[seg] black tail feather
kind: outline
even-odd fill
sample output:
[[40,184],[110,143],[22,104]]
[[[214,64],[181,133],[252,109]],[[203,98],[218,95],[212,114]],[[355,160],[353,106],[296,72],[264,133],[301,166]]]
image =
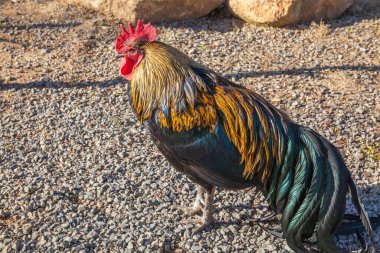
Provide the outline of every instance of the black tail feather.
[[[341,225],[338,229],[335,234],[338,235],[346,235],[356,233],[356,232],[361,233],[367,231],[367,230],[364,226],[359,216],[355,215],[347,214],[345,214],[343,221]],[[375,229],[379,227],[380,227],[380,217],[371,217],[369,218],[372,228]]]
[[[363,224],[365,229],[369,235],[372,244],[371,247],[374,253],[375,251],[376,244],[375,239],[375,235],[369,218],[359,198],[356,186],[352,178],[350,176],[349,181],[349,189],[352,201],[359,215],[360,219]],[[348,224],[347,227],[349,228]],[[359,226],[354,226],[357,227]]]

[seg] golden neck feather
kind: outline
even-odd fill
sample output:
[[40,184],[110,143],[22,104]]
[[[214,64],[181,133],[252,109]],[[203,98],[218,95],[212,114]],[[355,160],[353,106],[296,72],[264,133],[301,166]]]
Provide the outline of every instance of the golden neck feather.
[[184,83],[186,78],[190,78],[199,90],[206,90],[206,85],[200,77],[194,73],[191,67],[203,67],[189,58],[178,50],[166,44],[158,42],[150,42],[142,47],[145,53],[144,58],[134,72],[131,82],[131,91],[134,107],[138,117],[141,122],[151,117],[153,112],[159,108],[169,108],[170,105],[179,103],[186,95],[184,89]]

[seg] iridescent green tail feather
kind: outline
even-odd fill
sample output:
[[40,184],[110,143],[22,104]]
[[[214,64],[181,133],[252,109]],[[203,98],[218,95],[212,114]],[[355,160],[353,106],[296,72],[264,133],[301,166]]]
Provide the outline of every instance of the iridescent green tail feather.
[[287,145],[284,146],[282,164],[276,165],[266,188],[267,197],[273,207],[282,214],[282,224],[283,234],[290,248],[297,252],[308,252],[304,245],[304,241],[316,233],[319,249],[323,252],[344,252],[334,244],[333,237],[340,225],[344,216],[347,192],[351,193],[353,202],[357,209],[362,221],[374,245],[374,233],[368,218],[359,200],[355,185],[347,168],[340,154],[334,146],[312,130],[292,124],[288,129],[287,136]]

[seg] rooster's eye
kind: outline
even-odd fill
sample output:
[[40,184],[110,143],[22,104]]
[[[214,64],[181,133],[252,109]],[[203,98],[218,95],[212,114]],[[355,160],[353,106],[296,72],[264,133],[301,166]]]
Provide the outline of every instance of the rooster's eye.
[[135,48],[130,48],[128,51],[129,54],[134,54],[136,50]]

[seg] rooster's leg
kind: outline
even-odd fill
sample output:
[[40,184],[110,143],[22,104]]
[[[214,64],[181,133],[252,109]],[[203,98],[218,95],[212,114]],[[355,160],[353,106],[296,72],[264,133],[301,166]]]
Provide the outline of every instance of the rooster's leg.
[[213,200],[215,189],[215,187],[212,187],[208,188],[203,188],[204,190],[204,196],[205,194],[204,203],[203,214],[200,223],[202,224],[194,230],[193,233],[194,234],[202,230],[207,226],[209,225],[213,225],[215,222],[215,220],[213,216]]
[[197,188],[197,195],[195,200],[192,206],[188,207],[178,206],[174,206],[174,209],[176,209],[183,213],[184,215],[189,217],[190,216],[198,215],[202,214],[202,211],[204,203],[203,197],[204,199],[205,190],[204,188],[198,185]]
[[188,215],[191,216],[202,213],[202,208],[204,204],[204,200],[203,198],[205,194],[205,189],[199,185],[197,187],[197,195],[192,207],[190,209]]

